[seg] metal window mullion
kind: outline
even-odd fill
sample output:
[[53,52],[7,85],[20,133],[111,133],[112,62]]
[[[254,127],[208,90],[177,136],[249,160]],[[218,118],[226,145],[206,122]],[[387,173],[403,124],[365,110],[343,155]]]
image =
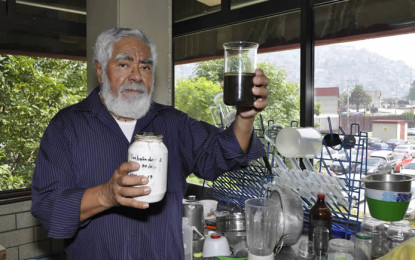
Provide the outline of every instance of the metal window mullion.
[[300,125],[303,127],[314,127],[314,17],[313,0],[301,0],[301,61],[300,96]]

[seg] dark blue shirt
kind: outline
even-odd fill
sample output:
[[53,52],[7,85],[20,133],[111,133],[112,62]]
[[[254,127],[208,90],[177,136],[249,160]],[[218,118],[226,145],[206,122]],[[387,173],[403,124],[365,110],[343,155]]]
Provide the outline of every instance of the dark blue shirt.
[[116,121],[99,100],[99,86],[84,100],[79,103],[61,110],[51,121],[45,132],[41,142],[32,184],[32,213],[47,228],[49,237],[65,239],[65,246],[68,259],[184,259],[182,232],[182,200],[186,190],[186,177],[191,173],[208,180],[213,180],[225,171],[248,165],[251,160],[261,157],[265,152],[262,144],[255,134],[251,138],[250,149],[247,155],[243,153],[234,135],[232,126],[223,131],[209,124],[192,119],[182,112],[168,106],[152,103],[149,112],[141,119],[137,120],[134,133],[141,132],[155,132],[163,135],[163,141],[168,149],[168,182],[166,195],[161,202],[150,204],[149,208],[144,210],[122,207],[115,207],[94,216],[84,222],[80,222],[80,208],[82,196],[87,188],[99,185],[107,182],[121,163],[127,161],[128,148],[131,143],[126,138]]

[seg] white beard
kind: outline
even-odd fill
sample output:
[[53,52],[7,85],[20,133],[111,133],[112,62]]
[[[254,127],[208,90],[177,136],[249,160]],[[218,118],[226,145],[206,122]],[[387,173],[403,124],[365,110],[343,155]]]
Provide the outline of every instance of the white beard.
[[[151,92],[147,94],[147,88],[145,85],[136,83],[128,83],[121,86],[119,90],[117,97],[112,92],[108,78],[106,75],[102,75],[103,82],[101,91],[101,95],[106,106],[109,111],[118,116],[135,119],[139,119],[143,117],[148,111],[150,107],[153,88],[153,85],[151,88]],[[130,94],[126,97],[121,93],[125,90],[135,90],[139,93]]]

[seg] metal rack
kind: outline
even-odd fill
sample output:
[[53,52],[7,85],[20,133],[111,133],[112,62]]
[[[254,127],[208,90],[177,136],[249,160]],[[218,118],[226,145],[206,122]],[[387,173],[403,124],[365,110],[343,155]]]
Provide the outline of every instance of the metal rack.
[[[275,139],[282,127],[272,121],[268,122],[265,128],[260,116],[260,127],[255,130],[263,142],[268,156],[254,161],[249,167],[227,172],[210,185],[210,195],[222,205],[232,208],[243,208],[245,200],[249,198],[267,196],[267,185],[276,181],[282,171],[305,181],[312,181],[313,185],[307,186],[315,187],[327,185],[323,181],[330,182],[331,186],[340,190],[342,195],[332,192],[329,196],[330,200],[328,204],[332,212],[333,234],[339,237],[348,237],[359,229],[359,220],[366,211],[360,178],[366,174],[366,160],[368,137],[367,133],[360,131],[359,125],[351,124],[351,133],[347,136],[352,136],[357,140],[353,150],[341,148],[346,156],[345,160],[336,158],[331,155],[329,147],[323,142],[322,152],[319,157],[312,160],[320,165],[316,170],[308,160],[300,161],[307,169],[300,169],[300,163],[294,157],[290,160],[280,157],[275,146]],[[292,186],[292,190],[300,197],[303,203],[304,216],[308,215],[311,207],[316,201],[316,193],[305,193],[296,186]],[[329,168],[329,164],[337,161],[342,167],[343,175],[339,177],[334,175]],[[289,161],[293,169],[284,168],[280,163]],[[346,135],[340,127],[342,133],[338,135],[343,139]],[[327,156],[323,156],[324,148],[327,152]],[[309,225],[306,217],[305,217],[305,225]]]

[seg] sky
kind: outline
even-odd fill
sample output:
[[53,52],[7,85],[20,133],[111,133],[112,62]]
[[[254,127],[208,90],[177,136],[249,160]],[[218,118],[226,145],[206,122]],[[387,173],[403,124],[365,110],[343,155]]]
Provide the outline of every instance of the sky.
[[415,69],[415,32],[410,34],[406,34],[395,36],[391,36],[373,39],[357,41],[349,43],[348,44],[356,47],[357,48],[364,48],[381,55],[387,58],[395,60],[401,60],[403,61],[414,69]]

